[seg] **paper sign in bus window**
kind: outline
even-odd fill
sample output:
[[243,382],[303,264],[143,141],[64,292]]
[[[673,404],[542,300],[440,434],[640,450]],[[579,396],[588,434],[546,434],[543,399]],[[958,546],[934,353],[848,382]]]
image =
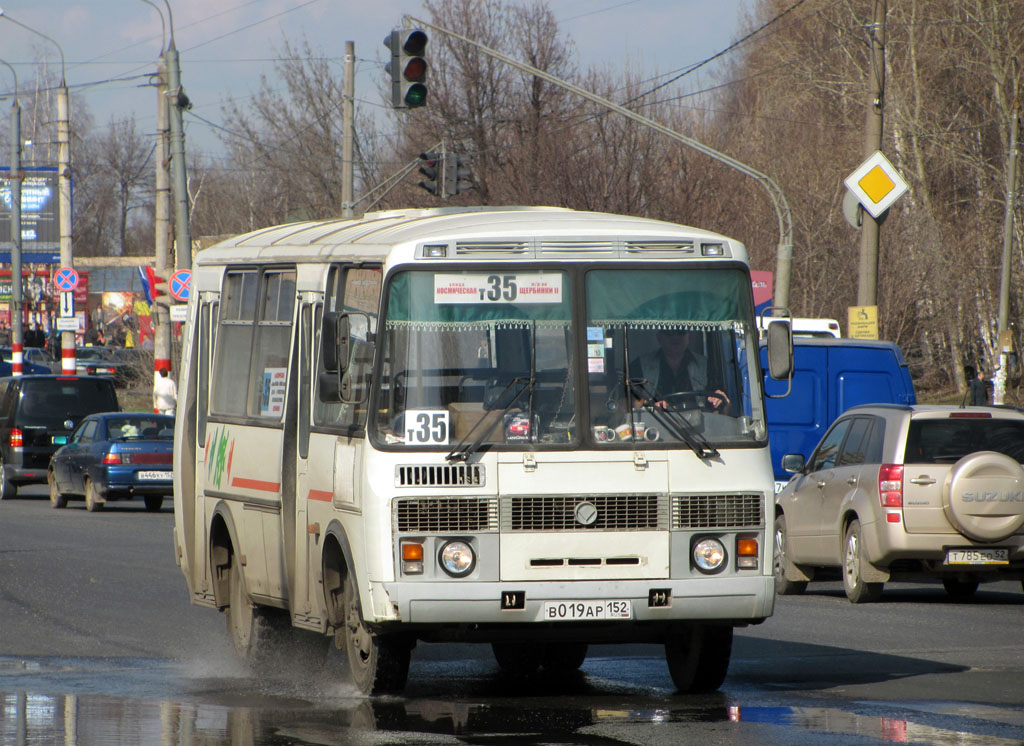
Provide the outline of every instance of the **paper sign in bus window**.
[[286,387],[286,368],[264,368],[263,388],[261,399],[261,416],[274,417],[280,417],[283,412]]

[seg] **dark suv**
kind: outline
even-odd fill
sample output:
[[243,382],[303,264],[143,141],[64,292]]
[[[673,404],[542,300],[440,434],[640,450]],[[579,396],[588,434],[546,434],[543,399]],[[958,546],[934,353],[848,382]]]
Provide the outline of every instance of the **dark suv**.
[[0,500],[14,497],[20,484],[46,482],[50,458],[85,416],[92,413],[120,411],[112,379],[90,376],[35,375],[0,378]]

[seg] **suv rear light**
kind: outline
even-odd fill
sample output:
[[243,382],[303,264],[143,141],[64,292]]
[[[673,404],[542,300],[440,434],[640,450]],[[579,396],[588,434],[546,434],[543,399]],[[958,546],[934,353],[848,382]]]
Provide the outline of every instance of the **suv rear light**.
[[103,456],[102,463],[105,465],[117,465],[122,463],[122,459],[119,453],[108,452]]
[[879,468],[878,483],[881,507],[892,508],[903,508],[903,464],[882,464]]
[[17,428],[11,428],[9,439],[9,444],[11,448],[19,448],[23,447],[23,432]]

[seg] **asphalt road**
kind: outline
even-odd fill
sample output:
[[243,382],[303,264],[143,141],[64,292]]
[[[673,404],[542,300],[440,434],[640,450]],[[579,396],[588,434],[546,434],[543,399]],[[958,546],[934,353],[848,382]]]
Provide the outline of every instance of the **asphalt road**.
[[1019,583],[984,585],[973,602],[952,603],[939,585],[888,585],[880,603],[854,606],[846,601],[839,583],[812,584],[806,596],[778,598],[775,615],[763,625],[738,630],[729,676],[718,694],[696,697],[675,695],[660,648],[653,646],[603,646],[592,648],[579,678],[558,682],[537,678],[514,683],[501,676],[486,646],[421,644],[414,652],[409,686],[402,697],[366,699],[346,682],[341,656],[334,651],[321,669],[297,665],[271,677],[255,677],[234,659],[221,614],[191,605],[172,553],[172,512],[147,513],[140,503],[113,504],[93,515],[76,502],[61,512],[51,509],[43,488],[30,488],[0,508],[0,744],[61,744],[83,746],[150,743],[185,744],[550,744],[865,744],[898,741],[943,744],[1018,744],[1024,741],[1024,594]]

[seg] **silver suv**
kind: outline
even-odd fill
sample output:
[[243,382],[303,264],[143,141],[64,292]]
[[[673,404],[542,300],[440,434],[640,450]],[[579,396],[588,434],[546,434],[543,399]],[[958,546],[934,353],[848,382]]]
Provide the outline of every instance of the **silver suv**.
[[1024,412],[1009,408],[912,405],[867,405],[850,408],[831,426],[807,462],[801,454],[786,454],[781,465],[794,475],[777,497],[775,528],[775,586],[779,594],[800,594],[821,568],[840,568],[847,598],[855,604],[879,599],[885,581],[940,578],[949,596],[960,599],[972,596],[982,581],[1024,579],[1024,423]]

